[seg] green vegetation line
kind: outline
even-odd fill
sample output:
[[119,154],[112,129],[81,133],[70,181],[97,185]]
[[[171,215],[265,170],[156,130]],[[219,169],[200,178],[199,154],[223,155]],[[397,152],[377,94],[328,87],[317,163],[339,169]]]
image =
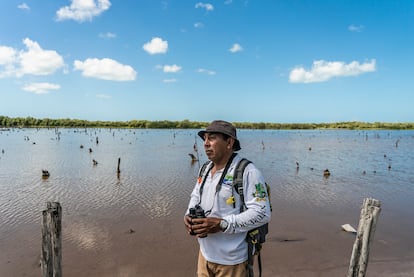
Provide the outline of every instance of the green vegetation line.
[[[20,117],[12,118],[5,116],[0,116],[0,128],[88,128],[130,128],[153,129],[197,129],[204,128],[210,123],[206,122],[193,122],[188,120],[176,121],[170,121],[166,120],[160,121],[136,120],[126,121],[91,121],[75,119],[50,119],[48,118],[38,119],[31,117],[22,118]],[[286,130],[301,129],[377,129],[410,130],[414,129],[414,123],[393,123],[375,122],[373,123],[352,121],[354,122],[320,123],[264,123],[234,122],[235,126],[240,129],[260,129],[277,130],[282,129]]]

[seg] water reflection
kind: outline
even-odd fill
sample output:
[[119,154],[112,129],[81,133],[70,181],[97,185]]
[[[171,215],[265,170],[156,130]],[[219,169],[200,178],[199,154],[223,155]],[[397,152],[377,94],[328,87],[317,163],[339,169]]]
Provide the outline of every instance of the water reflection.
[[64,230],[63,235],[63,239],[71,242],[81,250],[103,250],[108,249],[111,245],[111,237],[108,231],[104,227],[100,226],[92,220],[74,220],[68,219],[69,224],[65,224],[65,220],[62,227]]
[[148,195],[148,197],[144,198],[142,202],[142,206],[145,210],[145,214],[149,216],[151,218],[163,217],[167,216],[172,213],[171,212],[171,207],[172,201],[169,200],[167,196],[160,193],[156,193],[154,194]]

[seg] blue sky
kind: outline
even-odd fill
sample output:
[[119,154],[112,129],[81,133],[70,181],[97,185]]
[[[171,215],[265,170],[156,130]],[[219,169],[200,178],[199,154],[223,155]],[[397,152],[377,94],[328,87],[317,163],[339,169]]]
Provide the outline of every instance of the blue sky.
[[282,123],[355,121],[414,122],[414,1],[362,0],[313,0],[230,0],[208,1],[176,0],[80,0],[26,1],[0,0],[0,115],[13,117],[62,118],[121,121],[134,120],[175,120],[208,121],[220,119],[236,122],[278,122]]

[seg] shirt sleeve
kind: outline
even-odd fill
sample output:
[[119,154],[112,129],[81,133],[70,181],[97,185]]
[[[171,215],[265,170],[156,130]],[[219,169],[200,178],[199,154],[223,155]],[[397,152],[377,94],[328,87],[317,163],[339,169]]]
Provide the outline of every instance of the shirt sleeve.
[[249,164],[246,168],[243,177],[243,184],[244,196],[246,208],[242,213],[225,216],[224,219],[229,222],[229,226],[225,231],[225,233],[235,233],[246,232],[262,225],[270,221],[271,217],[270,204],[268,194],[263,175],[261,173],[253,164]]

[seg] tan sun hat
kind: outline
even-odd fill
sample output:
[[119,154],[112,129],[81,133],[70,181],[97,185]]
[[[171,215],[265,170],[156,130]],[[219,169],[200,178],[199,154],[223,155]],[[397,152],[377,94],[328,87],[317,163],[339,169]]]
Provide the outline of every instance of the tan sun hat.
[[215,120],[204,130],[198,132],[198,134],[204,141],[204,137],[205,133],[219,133],[227,135],[231,137],[235,140],[233,147],[233,151],[237,151],[241,149],[239,139],[238,141],[236,133],[236,129],[231,123],[221,120]]

